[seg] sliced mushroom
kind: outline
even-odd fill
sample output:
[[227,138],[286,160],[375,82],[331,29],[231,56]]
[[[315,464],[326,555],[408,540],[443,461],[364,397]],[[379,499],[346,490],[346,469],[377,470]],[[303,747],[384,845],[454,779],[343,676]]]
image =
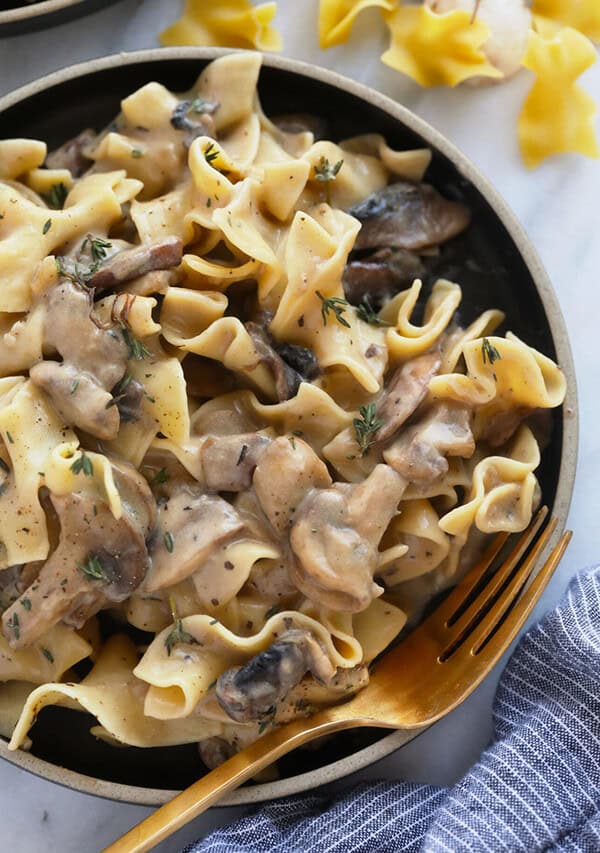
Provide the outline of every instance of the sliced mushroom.
[[335,484],[331,489],[315,489],[309,493],[299,508],[290,536],[291,547],[297,559],[290,570],[292,581],[310,599],[334,610],[357,612],[364,610],[383,590],[373,580],[378,560],[377,546],[385,530],[395,513],[407,482],[387,465],[377,465],[367,479],[359,485]]
[[93,129],[87,128],[77,135],[47,155],[45,165],[51,169],[68,169],[74,178],[79,177],[91,166],[93,161],[88,158],[84,153],[84,149],[93,144],[96,139],[96,133]]
[[269,335],[265,328],[254,322],[247,322],[245,326],[263,363],[271,369],[275,382],[277,397],[279,401],[287,400],[295,395],[303,378],[278,354],[273,346]]
[[210,770],[214,769],[236,754],[237,750],[234,744],[229,742],[223,738],[216,736],[204,739],[198,743],[198,749],[200,757],[205,766]]
[[416,250],[438,245],[458,235],[468,227],[471,217],[469,210],[463,205],[445,198],[429,185],[400,181],[375,192],[351,209],[350,213],[360,221],[362,226],[354,245],[354,249],[371,249],[387,247]]
[[59,353],[65,361],[94,377],[105,390],[112,388],[123,376],[126,370],[128,349],[122,335],[114,328],[99,328],[91,318],[92,307],[89,292],[69,281],[63,281],[44,295],[46,314],[44,334],[44,346],[52,348]]
[[313,133],[314,141],[328,138],[328,124],[326,120],[319,116],[308,113],[289,113],[278,115],[272,119],[273,123],[282,131],[285,133],[295,134],[309,132]]
[[262,455],[256,468],[253,479],[253,487],[264,512],[273,527],[281,536],[288,531],[300,503],[312,488],[325,488],[331,485],[331,478],[326,466],[308,444],[299,438],[280,436],[272,442]]
[[310,380],[316,378],[320,371],[318,360],[311,350],[303,346],[291,344],[274,342],[274,347],[277,353],[283,360],[290,367],[300,375],[301,379]]
[[145,393],[144,386],[139,382],[127,375],[112,391],[112,397],[107,405],[110,407],[116,407],[121,421],[126,422],[133,423],[139,420],[141,413],[141,406]]
[[216,138],[215,122],[212,116],[219,107],[219,103],[198,99],[180,101],[173,111],[171,118],[171,124],[174,129],[184,131],[184,145],[189,148],[195,138],[202,135]]
[[52,361],[43,361],[31,367],[29,376],[32,382],[46,392],[64,423],[77,425],[81,429],[100,439],[107,440],[113,439],[117,436],[120,424],[119,411],[111,406],[112,398],[110,393],[101,387],[93,377],[80,371],[68,362],[59,363]]
[[346,265],[343,275],[344,295],[351,304],[358,305],[366,300],[373,306],[378,306],[425,274],[425,267],[418,255],[408,250],[384,248],[365,257],[350,260]]
[[156,270],[169,270],[181,263],[183,252],[183,242],[177,237],[171,236],[149,244],[145,244],[121,251],[113,255],[92,275],[87,284],[97,292],[114,288],[126,282]]
[[158,511],[157,531],[150,549],[152,564],[144,585],[145,591],[152,592],[174,584],[188,577],[200,568],[212,553],[242,530],[244,523],[234,508],[220,497],[201,493],[188,485],[175,488],[168,500],[160,505]]
[[448,471],[448,456],[470,458],[475,451],[475,443],[470,423],[471,419],[470,410],[458,404],[441,402],[433,405],[421,421],[405,430],[383,454],[387,463],[409,481],[425,485],[430,483],[442,476]]
[[489,443],[491,447],[499,447],[506,443],[514,434],[524,419],[531,415],[535,411],[532,407],[520,406],[500,411],[486,418],[483,422],[483,428],[478,431],[478,439]]
[[231,668],[222,674],[217,681],[216,694],[220,705],[231,718],[239,722],[258,721],[268,713],[274,713],[275,707],[302,678],[308,671],[321,680],[329,680],[335,675],[335,668],[314,636],[305,630],[291,629],[283,634],[279,640],[257,655],[244,666]]
[[123,601],[137,588],[144,578],[149,562],[143,531],[133,517],[126,512],[116,520],[106,503],[81,494],[69,494],[64,496],[51,495],[50,499],[60,521],[60,537],[58,546],[45,563],[37,579],[3,615],[3,631],[13,649],[29,646],[61,619],[80,628],[89,617],[105,606]]
[[209,490],[220,491],[239,492],[250,488],[254,471],[262,455],[271,442],[270,437],[257,433],[246,433],[246,434],[226,436],[208,436],[203,443],[200,451],[202,467],[206,486]]
[[378,419],[382,420],[383,424],[375,435],[376,441],[385,441],[395,434],[414,412],[425,397],[429,383],[438,372],[441,365],[441,358],[438,351],[432,350],[414,358],[404,364],[395,371],[385,391],[377,406],[376,414]]

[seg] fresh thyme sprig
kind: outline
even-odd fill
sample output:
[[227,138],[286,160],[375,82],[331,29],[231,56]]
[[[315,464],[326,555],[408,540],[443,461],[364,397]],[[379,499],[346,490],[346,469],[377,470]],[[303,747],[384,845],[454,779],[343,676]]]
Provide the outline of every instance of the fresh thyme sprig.
[[215,149],[214,143],[211,142],[204,152],[204,156],[207,163],[212,164],[219,156],[219,151]]
[[484,338],[482,344],[482,358],[483,364],[489,363],[491,367],[496,361],[501,360],[502,357],[498,349],[491,344],[488,338]]
[[121,326],[121,332],[124,340],[128,348],[128,359],[137,360],[139,361],[151,355],[150,351],[140,340],[136,338],[128,327],[124,323]]
[[49,192],[42,195],[43,198],[50,207],[57,209],[62,209],[65,201],[68,194],[68,190],[64,183],[60,182],[60,183],[55,184],[50,188]]
[[330,188],[331,182],[335,181],[344,161],[339,159],[334,165],[330,164],[328,158],[321,156],[319,164],[314,166],[314,176],[317,181],[325,184],[325,189],[327,202],[331,203]]
[[61,256],[57,256],[55,260],[59,275],[69,280],[80,287],[86,287],[89,281],[106,259],[107,253],[107,249],[112,248],[112,243],[100,237],[94,237],[89,233],[85,238],[80,248],[80,254],[84,252],[89,243],[92,262],[87,268],[79,266],[79,264],[71,259]]
[[107,249],[113,248],[111,242],[100,237],[94,237],[90,234],[88,234],[82,244],[81,251],[83,252],[89,242],[91,258],[94,263],[99,265],[106,259]]
[[175,645],[183,643],[188,644],[197,644],[198,641],[188,632],[184,630],[182,623],[182,619],[178,616],[174,599],[170,595],[169,603],[173,620],[174,626],[165,639],[164,643],[169,657],[172,650]]
[[386,326],[390,325],[381,319],[371,304],[371,303],[367,294],[356,309],[359,319],[371,325],[380,326]]
[[92,476],[94,472],[93,465],[91,460],[83,450],[80,457],[71,464],[70,469],[77,476],[81,471],[86,476]]
[[108,574],[97,555],[89,554],[86,563],[77,563],[77,568],[92,580],[96,580],[108,583],[114,579]]
[[332,312],[336,321],[344,327],[351,328],[350,324],[343,316],[349,304],[347,300],[339,297],[333,297],[325,298],[319,291],[315,291],[322,304],[321,311],[324,326],[326,326],[329,313]]
[[373,436],[384,424],[383,420],[376,417],[376,407],[375,403],[370,403],[360,407],[359,411],[360,417],[353,420],[356,441],[361,451],[363,457],[367,455],[370,448],[375,442]]

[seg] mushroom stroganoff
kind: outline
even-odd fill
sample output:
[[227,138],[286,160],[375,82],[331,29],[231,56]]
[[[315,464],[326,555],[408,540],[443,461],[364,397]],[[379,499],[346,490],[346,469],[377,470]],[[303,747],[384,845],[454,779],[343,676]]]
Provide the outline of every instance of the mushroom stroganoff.
[[425,598],[455,583],[490,533],[525,529],[540,498],[536,477],[545,410],[563,403],[566,381],[556,364],[511,334],[495,335],[504,315],[493,307],[463,326],[455,316],[462,297],[459,284],[440,279],[421,292],[429,258],[469,226],[470,212],[422,180],[431,159],[429,150],[394,151],[376,134],[328,142],[320,120],[307,115],[265,116],[255,93],[261,57],[238,53],[212,62],[185,96],[151,82],[123,100],[121,113],[105,131],[86,130],[50,154],[42,141],[15,139],[0,141],[0,493],[0,725],[13,750],[28,745],[28,730],[44,705],[61,705],[90,712],[98,721],[91,733],[109,742],[145,747],[198,742],[203,763],[213,767],[271,726],[348,697],[368,683],[368,664],[391,643]]

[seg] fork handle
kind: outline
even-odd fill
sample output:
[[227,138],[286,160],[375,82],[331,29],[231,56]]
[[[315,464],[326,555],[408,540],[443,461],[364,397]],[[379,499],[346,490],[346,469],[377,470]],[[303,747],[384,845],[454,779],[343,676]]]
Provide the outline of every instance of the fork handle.
[[374,723],[363,719],[349,719],[335,713],[340,708],[328,708],[309,718],[298,719],[274,729],[203,777],[162,806],[105,849],[101,853],[144,853],[207,809],[225,795],[285,754],[313,739],[345,729]]

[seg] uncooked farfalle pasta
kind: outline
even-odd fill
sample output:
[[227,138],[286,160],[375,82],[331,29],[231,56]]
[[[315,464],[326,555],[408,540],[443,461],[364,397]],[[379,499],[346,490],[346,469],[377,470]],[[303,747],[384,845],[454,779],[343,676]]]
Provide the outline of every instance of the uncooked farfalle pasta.
[[395,639],[424,598],[455,583],[490,533],[523,530],[539,502],[537,426],[544,411],[563,403],[566,380],[554,362],[511,334],[495,335],[504,315],[491,308],[464,327],[455,317],[462,295],[459,283],[437,279],[423,288],[428,257],[469,226],[469,210],[423,181],[431,157],[428,150],[394,151],[375,133],[335,143],[323,137],[322,121],[307,115],[265,116],[256,95],[260,56],[241,53],[216,60],[203,71],[192,91],[178,96],[151,82],[123,100],[119,117],[101,133],[89,128],[48,155],[44,142],[16,138],[0,142],[0,610],[0,725],[13,750],[28,744],[28,730],[44,705],[61,705],[90,712],[98,721],[91,733],[109,742],[146,747],[198,742],[203,762],[212,767],[274,725],[350,696],[368,683],[368,664]]

